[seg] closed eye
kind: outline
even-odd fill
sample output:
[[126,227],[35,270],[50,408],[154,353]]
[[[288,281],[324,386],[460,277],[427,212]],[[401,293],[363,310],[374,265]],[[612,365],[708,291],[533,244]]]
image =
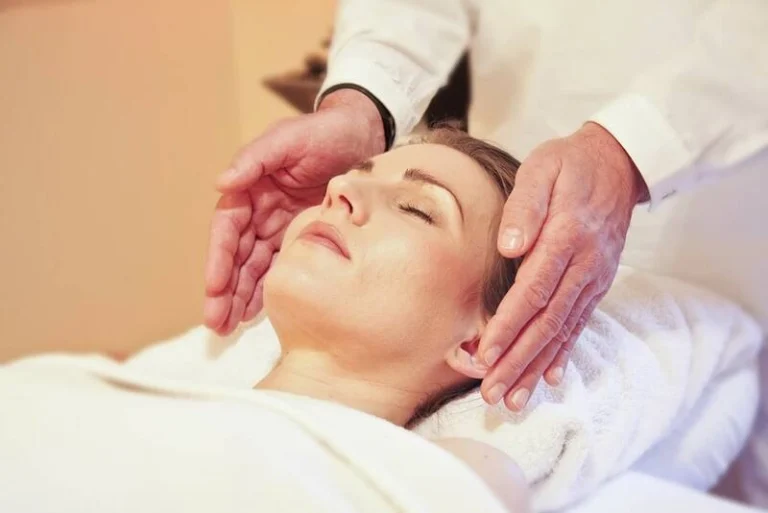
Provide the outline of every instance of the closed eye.
[[411,204],[407,203],[404,203],[398,206],[404,212],[419,218],[430,225],[434,224],[434,218],[429,214]]

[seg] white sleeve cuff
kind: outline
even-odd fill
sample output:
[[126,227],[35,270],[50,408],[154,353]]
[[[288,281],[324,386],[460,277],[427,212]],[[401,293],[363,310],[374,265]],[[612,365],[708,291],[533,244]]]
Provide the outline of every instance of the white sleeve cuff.
[[327,75],[322,85],[315,102],[315,110],[324,92],[332,86],[344,83],[352,83],[366,89],[380,101],[389,110],[395,121],[396,132],[395,139],[410,132],[420,122],[421,113],[418,105],[414,105],[412,99],[414,91],[400,79],[397,68],[390,68],[381,62],[370,56],[362,55],[345,50],[337,55],[330,64]]
[[692,173],[683,171],[693,162],[694,156],[657,108],[646,98],[640,95],[628,94],[617,98],[589,119],[603,126],[622,146],[634,162],[648,186],[650,194],[650,208],[654,207],[664,199],[680,191],[686,190],[694,186]]

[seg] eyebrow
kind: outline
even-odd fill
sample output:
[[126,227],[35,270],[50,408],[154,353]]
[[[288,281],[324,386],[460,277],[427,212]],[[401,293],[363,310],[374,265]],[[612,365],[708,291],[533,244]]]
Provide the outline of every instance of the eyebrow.
[[352,169],[353,169],[365,172],[371,172],[374,166],[374,162],[373,161],[369,159],[359,163],[352,167]]
[[460,202],[454,192],[449,187],[432,175],[418,168],[411,168],[406,170],[403,177],[406,180],[424,183],[436,186],[443,189],[449,193],[458,207],[462,221],[464,220],[464,213]]
[[[464,221],[464,213],[461,203],[453,191],[445,184],[429,173],[421,169],[415,168],[408,168],[402,178],[408,181],[424,183],[442,188],[450,194],[458,208],[462,221]],[[357,164],[352,168],[364,172],[371,172],[374,167],[374,162],[371,160],[367,160]]]

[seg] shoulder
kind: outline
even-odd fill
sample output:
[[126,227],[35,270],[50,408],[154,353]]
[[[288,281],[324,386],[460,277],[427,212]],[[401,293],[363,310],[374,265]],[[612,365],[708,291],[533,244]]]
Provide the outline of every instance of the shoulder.
[[518,465],[504,452],[486,443],[466,438],[445,438],[432,441],[437,445],[460,459],[477,473],[501,501],[513,513],[524,513],[530,511],[530,494],[524,474]]

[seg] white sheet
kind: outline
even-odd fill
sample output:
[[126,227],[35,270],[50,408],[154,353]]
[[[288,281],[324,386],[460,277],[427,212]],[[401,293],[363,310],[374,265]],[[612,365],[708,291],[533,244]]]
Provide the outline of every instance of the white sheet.
[[753,424],[753,416],[745,413],[752,413],[759,391],[756,377],[757,369],[752,366],[724,376],[708,387],[685,421],[680,423],[669,434],[632,466],[633,470],[699,490],[709,490],[744,446],[746,437]]
[[705,513],[757,513],[765,511],[715,497],[641,473],[627,472],[603,485],[601,489],[579,504],[564,511],[568,513],[680,513],[686,512]]
[[7,513],[168,513],[173,512],[282,513],[465,513],[469,511],[504,513],[504,509],[486,486],[464,463],[422,438],[378,418],[339,405],[283,393],[225,388],[141,377],[107,360],[52,356],[33,358],[0,369],[0,511]]

